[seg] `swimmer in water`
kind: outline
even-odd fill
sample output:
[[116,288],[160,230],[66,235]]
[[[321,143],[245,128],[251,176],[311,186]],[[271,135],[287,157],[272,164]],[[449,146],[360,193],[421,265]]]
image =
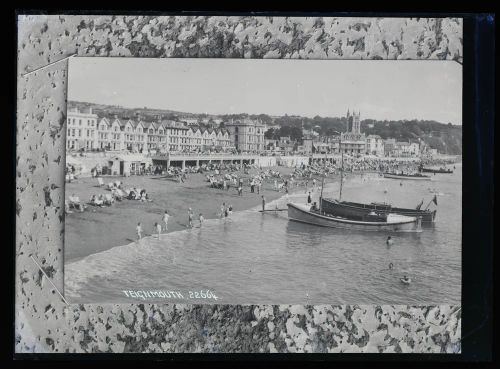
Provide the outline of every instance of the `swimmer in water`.
[[406,276],[408,275],[404,275],[404,277],[400,280],[403,281],[405,283],[409,283],[410,281],[410,279]]
[[394,242],[391,237],[392,236],[389,236],[386,242],[387,245],[393,245],[393,241]]
[[391,263],[393,262],[389,263],[389,269],[392,270],[393,268],[393,263]]

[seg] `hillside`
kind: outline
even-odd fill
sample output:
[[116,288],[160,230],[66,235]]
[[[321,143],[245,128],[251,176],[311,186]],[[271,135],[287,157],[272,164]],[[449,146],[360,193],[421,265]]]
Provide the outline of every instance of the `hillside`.
[[[417,141],[420,139],[427,143],[430,147],[436,149],[443,154],[456,155],[462,155],[462,127],[428,120],[417,120],[379,121],[371,119],[366,119],[361,121],[361,132],[367,135],[379,135],[384,139],[393,138],[399,141]],[[274,124],[279,124],[282,128],[267,132],[267,138],[276,138],[280,136],[290,136],[294,139],[301,138],[301,127],[308,129],[312,129],[322,135],[333,135],[347,130],[347,123],[346,118],[332,117],[321,117],[317,116],[312,118],[284,116],[274,120]]]
[[462,127],[449,124],[445,124],[433,121],[419,121],[415,120],[407,121],[380,121],[366,120],[361,122],[362,131],[368,134],[375,134],[380,136],[385,139],[391,137],[403,141],[421,139],[432,148],[436,149],[442,153],[452,155],[462,155]]
[[195,114],[164,109],[153,109],[145,107],[141,108],[128,108],[120,106],[112,105],[99,104],[86,102],[72,101],[68,101],[68,108],[77,108],[81,110],[87,110],[90,106],[95,113],[102,112],[111,115],[117,115],[121,117],[131,117],[138,113],[145,117],[150,117],[152,118],[161,115],[166,119],[174,119],[179,116],[198,116]]

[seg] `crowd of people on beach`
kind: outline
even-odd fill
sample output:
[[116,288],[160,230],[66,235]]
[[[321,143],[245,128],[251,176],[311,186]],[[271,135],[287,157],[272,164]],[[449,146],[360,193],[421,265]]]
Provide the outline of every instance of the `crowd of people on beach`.
[[[153,230],[152,235],[156,234],[158,240],[161,240],[161,235],[168,232],[168,224],[170,217],[170,215],[166,209],[161,220],[153,224]],[[227,205],[224,201],[220,207],[220,211],[215,211],[220,220],[229,218],[233,211],[233,207],[231,204]],[[195,217],[193,209],[190,206],[187,211],[187,221],[186,228],[195,228]],[[136,227],[136,233],[138,241],[143,238],[143,229],[142,224],[143,223],[139,222]],[[199,228],[202,228],[204,223],[205,219],[202,213],[199,213],[197,221],[198,221]]]
[[66,214],[73,213],[71,209],[75,209],[80,212],[84,212],[87,209],[89,205],[99,207],[112,206],[117,201],[121,201],[125,199],[141,201],[145,202],[147,201],[151,202],[152,200],[146,190],[134,187],[124,189],[121,181],[115,181],[104,184],[102,177],[98,177],[98,182],[97,187],[110,191],[108,193],[92,194],[88,202],[86,203],[82,202],[79,197],[72,193],[65,202],[65,210]]
[[[211,188],[227,191],[234,187],[238,196],[243,196],[244,186],[249,190],[245,193],[261,195],[265,184],[266,189],[284,193],[287,203],[289,191],[292,187],[304,186],[310,206],[312,201],[311,194],[320,186],[321,178],[339,174],[343,167],[343,171],[348,173],[371,172],[393,172],[397,171],[414,172],[422,165],[449,164],[449,162],[441,160],[404,161],[369,157],[362,157],[358,158],[345,155],[342,163],[338,160],[317,162],[308,165],[304,164],[298,166],[290,173],[286,174],[278,169],[272,168],[264,169],[256,165],[249,164],[223,163],[212,163],[182,168],[171,167],[167,170],[161,166],[151,166],[151,174],[159,174],[177,177],[179,182],[184,182],[189,179],[188,174],[197,173],[203,173]],[[134,187],[125,188],[122,182],[118,180],[105,184],[101,176],[98,176],[96,169],[97,187],[109,191],[105,193],[92,194],[87,204],[81,200],[73,193],[65,202],[65,209],[68,214],[75,210],[83,213],[89,206],[101,207],[112,206],[116,201],[131,200],[149,202],[153,201],[148,194],[146,189]],[[160,238],[162,233],[168,232],[168,220],[170,216],[166,210],[161,221],[155,222],[153,226],[153,232]],[[229,218],[233,211],[233,205],[224,203],[215,212],[216,218],[223,219]],[[193,229],[195,221],[194,211],[190,207],[187,211],[187,227]],[[143,236],[142,223],[137,224],[137,236],[139,240]],[[198,213],[197,220],[200,228],[203,224],[204,218],[203,213]],[[262,210],[265,211],[266,200],[262,194]]]

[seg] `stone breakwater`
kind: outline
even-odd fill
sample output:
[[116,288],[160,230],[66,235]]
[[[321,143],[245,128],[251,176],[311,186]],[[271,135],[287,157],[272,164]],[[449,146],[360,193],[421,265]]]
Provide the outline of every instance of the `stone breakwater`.
[[81,56],[302,58],[321,59],[383,59],[462,60],[462,20],[457,18],[442,19],[430,18],[336,18],[194,17],[30,15],[18,17],[18,91],[16,182],[16,304],[15,347],[17,353],[34,352],[244,352],[359,351],[378,350],[384,352],[460,352],[461,316],[457,306],[412,307],[406,306],[299,306],[278,306],[112,305],[65,305],[31,259],[33,255],[59,290],[63,291],[64,178],[67,62],[59,63],[24,77],[20,75],[74,54]]

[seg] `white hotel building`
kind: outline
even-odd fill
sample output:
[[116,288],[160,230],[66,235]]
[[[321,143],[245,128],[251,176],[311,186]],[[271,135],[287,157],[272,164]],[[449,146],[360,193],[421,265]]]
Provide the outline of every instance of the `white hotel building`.
[[67,149],[72,150],[72,149],[77,150],[83,148],[90,150],[97,148],[98,136],[98,131],[97,127],[98,121],[98,116],[92,113],[92,109],[87,113],[80,112],[76,110],[68,112],[67,125]]

